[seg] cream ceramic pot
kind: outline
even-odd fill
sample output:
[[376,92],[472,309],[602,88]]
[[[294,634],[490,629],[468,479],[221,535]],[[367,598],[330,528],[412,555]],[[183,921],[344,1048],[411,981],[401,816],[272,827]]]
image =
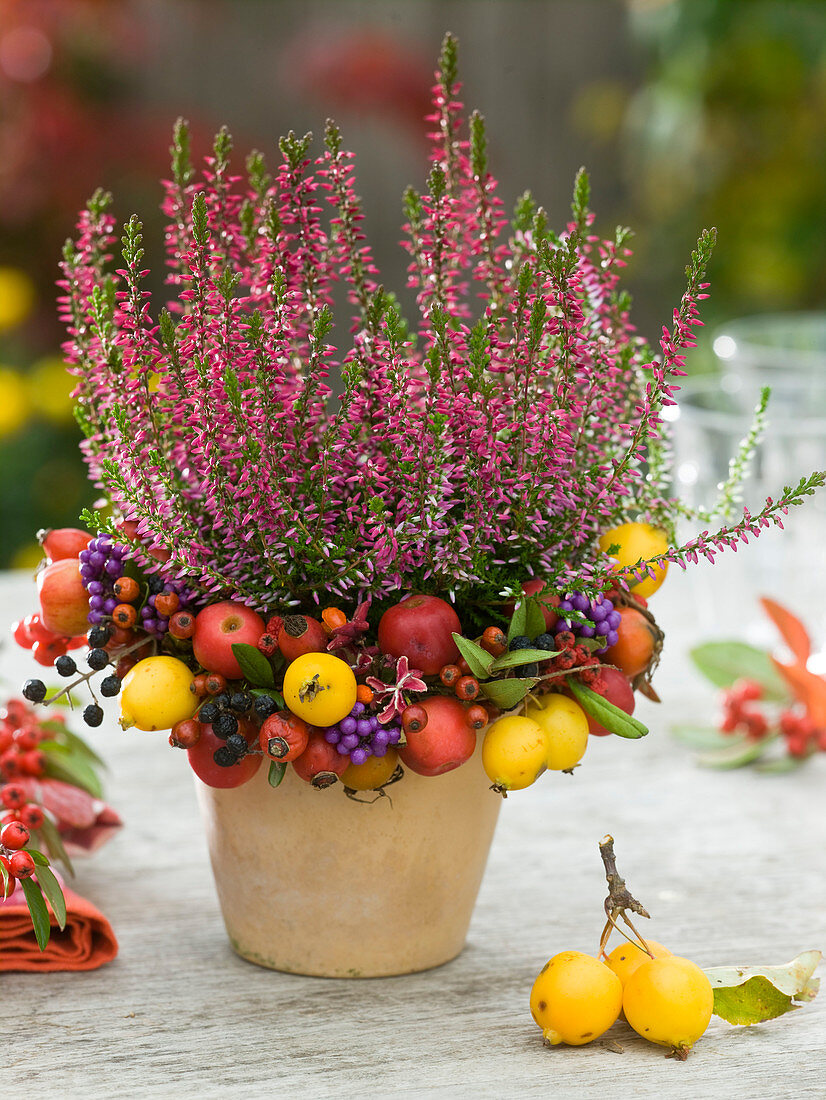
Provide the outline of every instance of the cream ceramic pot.
[[[370,805],[347,798],[341,783],[318,791],[299,778],[290,766],[277,790],[268,785],[266,764],[245,786],[227,790],[212,789],[196,781],[221,908],[232,947],[239,955],[261,966],[294,973],[332,977],[373,977],[405,974],[438,966],[455,957],[463,948],[502,800],[489,789],[478,751],[468,763],[442,776],[426,778],[409,771]],[[370,801],[376,796],[368,792],[357,797]]]

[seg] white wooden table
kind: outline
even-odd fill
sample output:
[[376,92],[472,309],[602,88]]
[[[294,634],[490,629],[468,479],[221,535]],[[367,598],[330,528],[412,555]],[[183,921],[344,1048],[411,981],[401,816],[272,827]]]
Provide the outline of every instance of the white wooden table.
[[[564,948],[596,950],[606,886],[596,844],[607,831],[614,834],[620,870],[652,914],[651,935],[701,964],[785,962],[802,949],[826,945],[826,876],[824,867],[826,758],[788,777],[763,777],[748,771],[714,773],[700,770],[667,733],[668,722],[711,714],[714,697],[689,669],[684,655],[688,639],[699,632],[695,595],[704,575],[676,573],[656,599],[656,611],[669,637],[657,684],[666,702],[639,708],[652,733],[640,743],[595,738],[576,776],[552,775],[506,802],[465,952],[438,971],[396,979],[353,981],[309,979],[260,970],[234,956],[225,940],[186,760],[159,735],[120,732],[112,721],[86,734],[111,765],[108,794],[127,824],[114,842],[80,868],[77,886],[109,916],[121,943],[115,963],[92,973],[0,976],[1,1091],[12,1097],[215,1097],[490,1096],[825,1097],[826,1078],[822,1060],[826,996],[794,1014],[752,1029],[735,1029],[715,1019],[686,1063],[674,1062],[619,1023],[610,1034],[625,1050],[620,1055],[599,1042],[583,1048],[545,1048],[527,1007],[532,980],[549,956]],[[31,579],[9,574],[0,577],[1,626],[36,606]],[[0,653],[4,689],[35,673],[33,661],[10,643]],[[730,584],[739,576],[733,559]]]

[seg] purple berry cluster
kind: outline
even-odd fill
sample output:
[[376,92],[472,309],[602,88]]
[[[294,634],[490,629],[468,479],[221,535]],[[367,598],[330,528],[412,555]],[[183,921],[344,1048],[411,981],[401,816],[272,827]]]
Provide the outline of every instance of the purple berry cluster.
[[372,755],[381,757],[385,755],[389,746],[397,745],[401,737],[401,728],[397,725],[381,726],[376,716],[365,716],[365,704],[357,701],[349,715],[341,720],[338,724],[327,728],[323,732],[327,742],[336,746],[337,751],[343,755],[349,755],[351,763],[357,765],[362,764]]
[[[570,631],[582,638],[604,637],[607,644],[594,652],[602,654],[619,640],[617,631],[621,621],[620,613],[614,607],[613,602],[601,595],[592,601],[577,592],[565,597],[556,608],[560,616],[554,632]],[[590,623],[583,623],[574,619],[564,619],[565,611],[578,611]]]
[[103,534],[91,540],[87,548],[81,552],[79,556],[82,581],[89,595],[89,610],[88,619],[90,623],[97,624],[112,613],[119,602],[114,593],[114,582],[124,574],[125,562],[129,554],[128,548],[113,541],[111,535]]

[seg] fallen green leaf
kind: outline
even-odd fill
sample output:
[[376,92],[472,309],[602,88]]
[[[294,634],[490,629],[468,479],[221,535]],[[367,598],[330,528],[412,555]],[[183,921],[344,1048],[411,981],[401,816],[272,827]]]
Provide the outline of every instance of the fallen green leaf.
[[697,763],[704,767],[725,770],[737,768],[751,763],[759,759],[765,752],[767,747],[777,741],[779,734],[775,734],[756,740],[747,739],[724,748],[698,754]]
[[769,653],[743,642],[733,640],[705,643],[690,650],[690,656],[697,669],[716,686],[725,688],[742,678],[754,680],[763,686],[766,700],[781,701],[789,699],[789,692],[784,682],[772,664]]
[[800,954],[789,963],[778,966],[754,967],[719,967],[705,970],[714,992],[714,1013],[732,1024],[745,1026],[775,1018],[800,1006],[794,1002],[810,1002],[817,994],[820,983],[813,975],[822,958],[821,951],[810,950]]
[[675,725],[671,727],[671,731],[676,740],[692,748],[699,750],[709,750],[727,748],[732,746],[745,744],[748,739],[743,735],[725,734],[711,727],[699,727],[688,725]]

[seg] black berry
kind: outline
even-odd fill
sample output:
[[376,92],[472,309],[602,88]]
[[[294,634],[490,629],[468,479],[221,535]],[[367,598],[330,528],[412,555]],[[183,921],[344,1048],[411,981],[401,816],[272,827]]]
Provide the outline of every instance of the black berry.
[[216,764],[222,767],[227,767],[236,763],[237,758],[234,752],[225,745],[222,745],[213,753],[213,759]]
[[69,677],[73,675],[77,672],[77,664],[71,656],[65,654],[58,657],[54,666],[58,674],[64,677]]
[[148,589],[151,595],[159,595],[164,589],[164,581],[157,575],[153,575],[148,582]]
[[114,697],[120,692],[121,686],[121,679],[115,675],[109,675],[100,683],[100,692],[105,697]]
[[229,704],[230,709],[237,713],[244,713],[248,711],[252,705],[252,697],[246,692],[236,692],[230,697]]
[[236,757],[240,758],[246,754],[248,747],[245,737],[240,733],[235,733],[227,737],[226,747],[232,751]]
[[219,714],[218,707],[211,701],[204,704],[198,713],[198,717],[201,722],[208,724],[213,723],[217,718]]
[[263,719],[275,713],[278,708],[274,699],[268,695],[256,696],[254,703],[254,709],[257,716]]
[[534,642],[534,646],[539,649],[547,651],[555,651],[557,646],[555,637],[552,634],[544,633],[538,636]]
[[104,715],[102,708],[94,704],[90,704],[83,710],[83,719],[86,724],[91,727],[98,727],[102,722]]
[[221,713],[212,723],[214,733],[220,738],[225,739],[236,733],[238,729],[238,721],[236,717],[227,713]]
[[509,644],[509,650],[514,651],[524,649],[533,648],[533,643],[527,636],[519,635],[513,638]]
[[102,670],[109,662],[109,657],[105,650],[101,648],[95,648],[89,651],[86,660],[90,668],[96,671]]
[[213,697],[213,701],[220,710],[224,710],[230,706],[230,698],[228,694],[224,692],[222,692]]
[[534,677],[538,675],[539,667],[537,663],[533,663],[522,666],[519,670],[519,675],[526,677]]
[[104,646],[109,640],[111,632],[109,625],[99,625],[91,629],[88,633],[87,638],[90,646],[94,648],[99,648]]
[[40,703],[45,697],[47,688],[41,679],[30,679],[25,682],[22,693],[25,698],[30,701],[36,703]]

